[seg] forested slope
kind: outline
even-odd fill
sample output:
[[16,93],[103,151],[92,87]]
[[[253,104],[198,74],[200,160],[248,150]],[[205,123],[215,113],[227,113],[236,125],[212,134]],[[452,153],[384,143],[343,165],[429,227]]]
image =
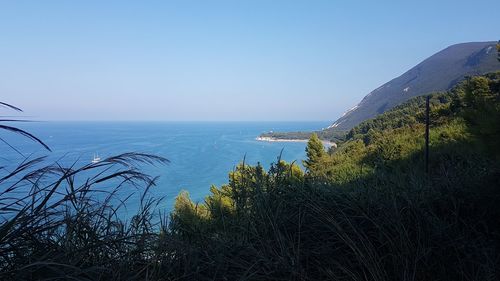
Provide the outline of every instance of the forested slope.
[[187,192],[179,195],[172,218],[171,228],[173,236],[180,237],[191,254],[183,261],[194,270],[199,261],[206,266],[203,274],[211,276],[251,279],[350,280],[493,280],[499,277],[500,209],[496,207],[500,194],[498,145],[499,141],[500,99],[499,92],[500,72],[481,77],[474,77],[460,84],[451,91],[431,94],[430,173],[425,172],[424,142],[425,126],[425,97],[418,97],[352,129],[337,149],[326,152],[317,137],[313,135],[307,146],[306,171],[301,171],[298,166],[280,161],[266,173],[261,166],[239,165],[229,176],[229,183],[220,187],[212,187],[210,196],[203,202],[197,204],[190,201]]

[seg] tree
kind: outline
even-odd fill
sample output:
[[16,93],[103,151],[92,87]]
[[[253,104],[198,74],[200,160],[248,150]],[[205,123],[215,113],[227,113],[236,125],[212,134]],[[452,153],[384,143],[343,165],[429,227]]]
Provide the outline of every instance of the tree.
[[189,192],[183,190],[178,195],[175,200],[174,209],[171,214],[170,227],[172,231],[178,235],[191,239],[196,235],[203,232],[206,228],[206,220],[208,216],[208,212],[205,205],[201,204],[196,204],[192,201],[190,197]]
[[500,39],[496,45],[497,51],[497,59],[500,63]]
[[322,161],[327,155],[324,149],[323,143],[321,141],[318,137],[316,133],[313,133],[310,138],[307,145],[306,150],[307,160],[303,161],[304,165],[309,172],[314,171],[314,170]]
[[500,72],[485,75],[485,77],[474,77],[468,80],[465,87],[464,102],[465,100],[465,108],[464,117],[467,122],[472,133],[484,141],[488,146],[490,150],[500,156],[500,150],[498,146],[498,141],[500,138],[500,125],[498,121],[500,117]]

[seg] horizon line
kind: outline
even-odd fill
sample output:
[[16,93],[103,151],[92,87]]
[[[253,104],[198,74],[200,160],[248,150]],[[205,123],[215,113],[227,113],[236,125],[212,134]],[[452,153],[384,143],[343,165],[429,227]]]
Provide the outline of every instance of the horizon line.
[[[267,122],[328,122],[334,122],[330,120],[163,120],[159,119],[149,120],[104,120],[106,119],[100,120],[87,120],[83,119],[65,120],[58,120],[54,119],[50,120],[29,120],[21,119],[18,121],[41,122],[159,122],[172,123],[176,122],[183,123],[239,123],[237,122],[244,123]],[[16,122],[15,120],[10,122]]]

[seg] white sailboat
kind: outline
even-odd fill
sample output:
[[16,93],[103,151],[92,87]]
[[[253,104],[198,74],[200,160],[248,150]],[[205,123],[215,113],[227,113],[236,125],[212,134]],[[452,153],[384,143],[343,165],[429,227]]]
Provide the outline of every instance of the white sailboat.
[[96,155],[95,153],[93,159],[91,162],[91,163],[95,164],[100,162],[101,160],[101,159],[98,154]]

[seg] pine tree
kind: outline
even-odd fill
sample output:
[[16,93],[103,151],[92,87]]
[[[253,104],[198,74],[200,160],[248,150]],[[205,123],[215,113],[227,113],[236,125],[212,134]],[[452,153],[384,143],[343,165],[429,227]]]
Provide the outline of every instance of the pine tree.
[[312,171],[325,157],[326,155],[323,144],[319,138],[318,138],[317,134],[313,133],[310,138],[307,145],[306,150],[307,160],[304,161],[304,165],[308,171]]
[[474,77],[467,81],[465,89],[464,99],[466,108],[464,113],[464,117],[467,122],[472,133],[484,141],[493,152],[500,157],[500,150],[498,145],[498,141],[500,138],[500,125],[498,121],[500,117],[500,72],[496,72],[485,76]]

